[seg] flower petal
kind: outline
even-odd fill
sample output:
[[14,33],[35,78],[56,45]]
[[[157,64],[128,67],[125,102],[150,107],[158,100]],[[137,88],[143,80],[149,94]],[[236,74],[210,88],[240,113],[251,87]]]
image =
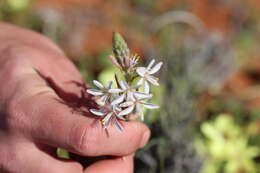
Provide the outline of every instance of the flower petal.
[[144,83],[144,93],[148,94],[150,91],[150,86],[148,82],[146,80]]
[[112,101],[111,105],[115,105],[120,103],[124,101],[125,95],[126,94],[123,94],[118,97],[113,101]]
[[126,94],[126,100],[129,101],[133,100],[134,99],[133,94],[133,92],[132,91],[128,91]]
[[120,115],[120,117],[118,113],[117,115],[116,115],[118,119],[122,120],[126,120],[123,116],[125,115]]
[[108,100],[109,96],[106,94],[107,95],[103,95],[100,99],[102,102],[106,102]]
[[142,77],[144,77],[144,76],[147,71],[148,70],[144,67],[138,67],[137,66],[136,71],[138,74],[139,75]]
[[147,78],[147,82],[148,81],[154,85],[159,86],[158,79],[158,78],[153,77],[155,76],[147,75],[146,80]]
[[159,107],[159,106],[149,103],[143,103],[143,106],[148,109],[158,109]]
[[105,117],[106,118],[103,118],[101,122],[102,122],[102,125],[106,127],[108,124],[113,114],[113,112],[108,113]]
[[114,105],[113,104],[112,109],[114,112],[118,112],[122,111],[122,109],[116,105]]
[[152,94],[148,94],[139,92],[134,92],[134,97],[138,100],[147,99],[152,97]]
[[123,116],[128,114],[132,112],[133,111],[135,106],[133,105],[125,109],[118,114],[118,116]]
[[101,89],[104,89],[104,87],[99,81],[95,80],[93,80],[94,85]]
[[94,89],[87,89],[86,92],[92,95],[99,96],[103,95],[104,93],[101,91]]
[[108,95],[103,95],[102,97],[96,100],[97,104],[102,105],[106,105],[104,104],[108,101],[109,97]]
[[120,104],[120,107],[128,107],[134,104],[134,102],[130,101],[126,101],[128,102],[124,102]]
[[154,58],[153,60],[150,60],[152,61],[148,64],[147,69],[148,70],[150,70],[155,62]]
[[121,80],[120,79],[119,84],[121,88],[121,89],[125,90],[129,88],[128,84],[123,80]]
[[161,67],[163,64],[164,63],[160,62],[159,63],[155,65],[152,69],[148,71],[149,74],[153,74],[159,71]]
[[113,89],[109,89],[108,92],[113,94],[117,94],[121,92],[122,92],[122,90],[117,88]]
[[101,110],[93,109],[88,110],[95,115],[100,116],[104,116],[105,114],[106,113],[99,111]]
[[124,129],[121,123],[117,120],[116,119],[114,123],[117,128],[120,132],[123,132]]

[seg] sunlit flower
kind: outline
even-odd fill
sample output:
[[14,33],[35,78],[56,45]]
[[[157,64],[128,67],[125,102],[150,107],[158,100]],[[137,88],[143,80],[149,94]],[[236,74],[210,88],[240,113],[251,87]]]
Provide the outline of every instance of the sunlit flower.
[[138,67],[137,66],[136,71],[141,78],[138,82],[138,86],[139,85],[143,84],[144,86],[144,91],[145,93],[149,93],[150,89],[149,83],[153,84],[154,85],[159,86],[158,80],[159,79],[151,75],[159,71],[163,63],[161,62],[157,63],[159,64],[154,65],[155,61],[154,58],[149,64],[147,67]]
[[149,99],[153,96],[150,94],[148,94],[135,92],[134,94],[133,92],[133,100],[124,102],[120,104],[121,109],[122,108],[126,108],[119,112],[118,116],[120,117],[126,115],[127,115],[133,112],[134,113],[138,114],[140,117],[142,121],[144,118],[143,114],[142,107],[144,107],[148,109],[158,109],[159,107],[159,106],[149,103],[144,102],[146,101],[144,100]]
[[[120,94],[116,99],[111,102],[111,105],[115,105],[121,103],[125,100],[128,101],[133,99],[133,95],[140,86],[141,85],[130,86],[123,80],[121,80],[118,82],[120,87],[119,91],[120,89]],[[112,93],[116,91],[114,90],[119,90],[117,89],[111,89],[108,91]]]
[[114,89],[112,92],[110,91],[112,87],[113,82],[111,81],[109,82],[107,86],[102,85],[101,83],[95,80],[93,80],[94,85],[98,88],[99,88],[99,90],[95,89],[87,89],[86,91],[90,94],[95,96],[99,96],[100,97],[97,101],[98,104],[103,105],[111,99],[112,95],[118,93],[122,91],[119,89]]
[[120,111],[122,111],[122,109],[116,106],[105,106],[98,110],[96,109],[90,109],[90,112],[97,116],[102,117],[101,123],[104,129],[106,129],[109,125],[111,123],[115,125],[120,131],[123,131],[123,127],[119,121],[117,120],[119,119],[124,120],[126,119],[122,116],[119,116]]

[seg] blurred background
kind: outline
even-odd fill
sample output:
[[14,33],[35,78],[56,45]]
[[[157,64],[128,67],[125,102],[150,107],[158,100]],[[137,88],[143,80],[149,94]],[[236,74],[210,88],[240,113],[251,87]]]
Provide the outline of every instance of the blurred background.
[[113,30],[121,33],[127,41],[132,51],[141,55],[143,65],[154,58],[163,61],[164,65],[159,75],[161,84],[159,88],[152,88],[155,95],[154,103],[160,104],[161,108],[157,111],[146,111],[145,122],[151,128],[152,134],[149,144],[143,149],[136,153],[135,168],[135,173],[260,173],[260,19],[260,0],[255,0],[0,0],[0,20],[5,21],[40,32],[54,41],[65,51],[67,55],[77,66],[88,83],[95,78],[105,82],[113,75],[115,69],[107,58],[112,52],[111,42]]

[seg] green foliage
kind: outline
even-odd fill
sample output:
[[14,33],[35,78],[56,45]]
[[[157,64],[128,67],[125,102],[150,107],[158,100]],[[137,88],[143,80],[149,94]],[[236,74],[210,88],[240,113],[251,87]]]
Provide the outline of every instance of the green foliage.
[[[114,78],[115,74],[117,74],[117,75],[120,79],[124,78],[119,74],[121,74],[119,69],[115,67],[110,67],[105,69],[99,74],[98,79],[99,81],[103,83],[109,83],[110,80]],[[114,81],[112,86],[115,87],[116,87],[116,83]]]
[[8,5],[12,11],[21,11],[29,7],[31,0],[6,0],[6,1]]
[[56,152],[57,152],[57,157],[59,158],[66,159],[70,159],[70,156],[68,151],[60,148],[58,148]]
[[257,173],[257,164],[254,159],[259,156],[260,152],[260,148],[249,143],[249,136],[244,128],[238,125],[230,115],[221,114],[213,121],[207,121],[201,124],[200,128],[203,136],[198,137],[195,141],[195,145],[197,149],[202,155],[205,159],[205,161],[202,169],[202,173],[218,173],[222,172],[227,173],[237,173],[241,172],[250,173]]

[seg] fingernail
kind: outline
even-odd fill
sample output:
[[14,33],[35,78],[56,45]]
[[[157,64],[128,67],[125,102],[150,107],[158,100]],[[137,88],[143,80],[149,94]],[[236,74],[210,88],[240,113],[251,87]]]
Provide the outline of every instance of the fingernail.
[[150,131],[146,131],[143,135],[142,140],[140,144],[140,146],[141,148],[145,146],[148,141],[150,137]]

